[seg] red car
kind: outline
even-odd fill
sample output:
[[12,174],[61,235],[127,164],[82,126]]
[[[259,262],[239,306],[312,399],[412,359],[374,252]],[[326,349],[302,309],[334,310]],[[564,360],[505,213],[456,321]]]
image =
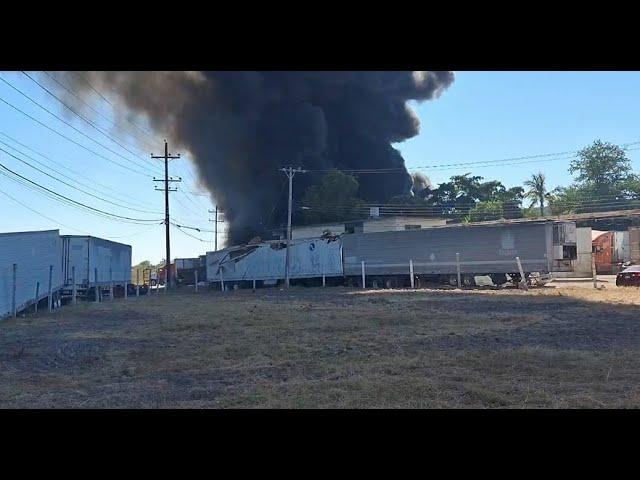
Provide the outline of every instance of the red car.
[[628,267],[617,274],[616,281],[616,286],[635,286],[640,287],[640,265],[634,265]]

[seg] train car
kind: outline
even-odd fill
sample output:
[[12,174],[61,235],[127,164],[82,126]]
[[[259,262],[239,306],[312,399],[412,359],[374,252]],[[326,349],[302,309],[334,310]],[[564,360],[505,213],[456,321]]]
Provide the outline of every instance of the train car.
[[97,284],[104,286],[112,283],[116,286],[125,286],[131,282],[131,259],[132,251],[131,246],[91,236],[62,235],[62,272],[65,286],[73,286],[73,272],[75,266],[75,282],[77,287],[84,288]]
[[409,231],[396,231],[362,234],[343,235],[344,274],[349,284],[362,285],[362,273],[364,268],[366,284],[391,287],[408,285],[411,281],[410,272],[412,268],[416,281],[435,281],[441,283],[457,284],[457,275],[459,266],[463,285],[473,286],[477,276],[489,276],[494,284],[503,284],[511,279],[520,280],[519,268],[516,261],[517,256],[527,277],[534,273],[540,279],[554,271],[570,271],[576,258],[576,228],[574,222],[540,221],[519,221],[453,225]]
[[39,231],[4,233],[0,233],[0,319],[26,309],[48,297],[50,288],[52,293],[52,302],[57,300],[58,292],[62,285],[62,276],[60,266],[60,239],[58,229],[57,230]]
[[[206,256],[207,278],[208,282],[224,288],[225,284],[228,288],[250,286],[255,279],[257,285],[274,285],[285,279],[285,265],[286,243],[280,240],[230,247],[219,251],[207,252]],[[342,243],[340,237],[332,236],[330,237],[292,240],[290,247],[290,277],[292,284],[301,283],[310,284],[314,279],[321,282],[322,276],[326,279],[343,279],[342,258]]]

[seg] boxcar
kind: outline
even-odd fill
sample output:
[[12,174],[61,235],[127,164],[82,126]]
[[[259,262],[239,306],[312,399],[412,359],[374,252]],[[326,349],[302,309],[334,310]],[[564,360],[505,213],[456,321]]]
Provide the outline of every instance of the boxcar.
[[464,284],[472,285],[476,276],[488,274],[496,284],[508,281],[506,275],[519,278],[519,270],[515,259],[519,257],[525,274],[538,273],[547,274],[553,271],[570,270],[576,257],[576,231],[574,222],[558,222],[550,221],[530,222],[465,224],[408,231],[396,231],[343,235],[344,274],[351,283],[361,285],[363,261],[366,283],[373,282],[390,286],[405,285],[410,282],[410,262],[417,280],[427,280],[457,284],[458,265]]
[[[213,252],[207,252],[207,278],[209,283],[245,286],[252,284],[254,280],[260,284],[274,284],[285,278],[285,265],[286,243],[281,239],[257,244],[232,247]],[[292,240],[290,248],[290,279],[295,280],[306,280],[326,278],[342,278],[343,274],[341,249],[342,243],[339,237]]]
[[[51,272],[51,288],[53,296],[62,287],[62,276],[60,266],[60,239],[58,230],[43,231],[4,233],[0,234],[0,318],[11,315],[15,306],[16,313],[43,299],[48,296],[50,273],[50,266],[54,266]],[[14,264],[16,265],[14,285]]]
[[[73,267],[75,267],[76,285],[85,287],[94,285],[96,281],[100,285],[109,285],[112,281],[115,286],[124,286],[131,283],[131,246],[91,236],[63,235],[62,240],[62,272],[65,285],[70,287],[73,283]],[[95,276],[97,270],[97,280]]]

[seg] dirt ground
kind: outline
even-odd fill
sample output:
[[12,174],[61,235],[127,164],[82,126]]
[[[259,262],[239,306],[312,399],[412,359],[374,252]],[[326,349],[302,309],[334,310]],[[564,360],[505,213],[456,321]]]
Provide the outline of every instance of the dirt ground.
[[564,282],[527,292],[515,290],[434,290],[366,291],[337,287],[317,288],[269,289],[230,292],[170,293],[97,304],[86,303],[0,323],[0,408],[132,407],[136,408],[265,407],[288,408],[475,408],[640,407],[640,289],[610,286],[598,291],[586,282]]

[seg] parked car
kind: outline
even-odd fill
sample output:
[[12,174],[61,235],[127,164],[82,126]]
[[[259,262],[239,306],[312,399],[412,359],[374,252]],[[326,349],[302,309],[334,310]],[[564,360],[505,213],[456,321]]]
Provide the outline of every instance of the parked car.
[[635,286],[640,287],[640,265],[634,265],[626,268],[617,274],[616,281],[616,286]]

